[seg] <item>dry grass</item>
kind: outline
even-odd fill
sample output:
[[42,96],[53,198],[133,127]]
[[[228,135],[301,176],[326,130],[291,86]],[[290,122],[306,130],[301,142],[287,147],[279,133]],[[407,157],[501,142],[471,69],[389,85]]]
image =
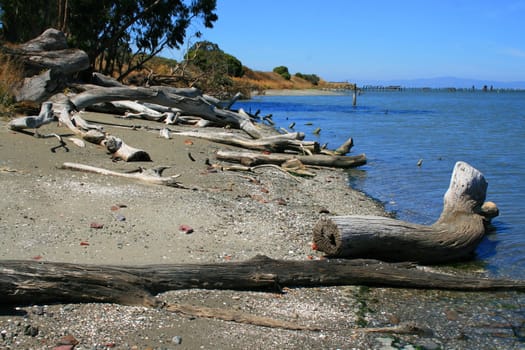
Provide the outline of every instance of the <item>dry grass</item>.
[[22,66],[6,55],[0,54],[0,117],[4,118],[13,116],[15,112],[14,104],[15,102],[13,94],[13,87],[20,83],[23,78]]
[[245,69],[245,75],[241,78],[237,78],[236,80],[244,82],[254,86],[259,90],[276,89],[300,89],[311,88],[314,86],[312,84],[304,80],[294,76],[289,80],[282,78],[279,74],[272,72],[268,72],[254,71],[249,69]]
[[253,86],[255,90],[262,91],[270,89],[320,89],[324,88],[343,89],[347,89],[351,87],[351,84],[346,83],[340,84],[331,83],[321,80],[318,85],[314,85],[310,82],[306,80],[293,75],[290,80],[287,80],[275,72],[270,72],[254,71],[248,68],[245,68],[245,75],[241,78],[235,78],[236,82],[242,83]]

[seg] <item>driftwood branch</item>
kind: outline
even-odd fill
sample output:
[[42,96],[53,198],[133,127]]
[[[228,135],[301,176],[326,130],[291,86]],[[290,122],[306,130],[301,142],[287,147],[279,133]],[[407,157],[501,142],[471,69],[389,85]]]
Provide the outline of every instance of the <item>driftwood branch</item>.
[[467,163],[459,162],[455,165],[449,188],[445,194],[443,211],[439,219],[432,225],[428,226],[411,223],[384,217],[368,216],[344,216],[326,217],[319,220],[313,229],[313,240],[319,250],[333,257],[372,258],[388,261],[412,261],[428,264],[451,262],[471,258],[477,246],[485,234],[488,223],[497,213],[497,207],[492,203],[484,205],[487,183],[481,173]]
[[336,149],[332,151],[323,149],[320,153],[331,155],[345,155],[349,153],[354,144],[352,138],[348,138],[343,144]]
[[283,163],[292,159],[298,159],[305,165],[332,167],[337,168],[350,168],[366,164],[366,156],[362,154],[354,156],[333,156],[321,154],[306,155],[286,154],[267,154],[247,152],[227,151],[218,151],[216,155],[217,159],[225,161],[240,163],[247,166],[252,166],[262,164],[273,164],[280,165]]
[[164,89],[146,88],[110,87],[89,90],[72,97],[70,100],[75,107],[80,110],[97,103],[124,100],[136,100],[144,102],[150,102],[164,106],[177,108],[190,115],[195,115],[225,126],[228,125],[243,130],[253,138],[261,138],[261,133],[250,119],[241,114],[231,111],[218,108],[212,105],[201,97],[188,97],[181,95],[175,95]]
[[151,169],[140,169],[136,172],[128,173],[123,173],[105,169],[82,164],[66,162],[62,164],[62,169],[67,169],[99,174],[109,176],[121,177],[151,184],[165,185],[166,186],[184,188],[181,184],[175,180],[175,179],[181,175],[175,175],[168,177],[162,177],[162,172],[168,167],[162,167]]
[[305,138],[303,133],[297,133],[281,134],[263,137],[258,139],[247,138],[236,134],[224,132],[218,133],[187,131],[184,132],[176,132],[174,135],[205,139],[213,142],[241,147],[247,149],[263,151],[282,152],[289,150],[299,152],[306,150],[313,152],[319,148],[318,143],[311,141],[301,141]]
[[275,328],[279,328],[291,330],[299,330],[320,331],[321,329],[317,327],[303,326],[297,323],[293,322],[284,321],[268,317],[254,315],[240,311],[189,305],[185,304],[173,304],[171,303],[164,306],[164,309],[173,312],[194,317],[219,319],[238,323],[249,324],[266,327]]
[[35,129],[35,134],[37,129],[44,125],[52,122],[56,119],[52,110],[53,104],[49,102],[42,103],[40,112],[38,116],[29,116],[17,118],[8,123],[8,127],[12,130],[18,131],[26,129]]

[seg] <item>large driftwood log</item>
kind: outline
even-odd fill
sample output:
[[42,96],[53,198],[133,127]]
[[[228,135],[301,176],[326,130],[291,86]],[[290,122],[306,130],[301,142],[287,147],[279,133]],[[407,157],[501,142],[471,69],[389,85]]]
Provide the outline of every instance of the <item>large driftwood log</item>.
[[67,86],[67,82],[73,74],[83,71],[89,67],[89,61],[88,56],[84,51],[77,49],[68,49],[65,34],[55,29],[48,29],[38,37],[26,43],[14,46],[5,46],[1,47],[2,52],[21,64],[23,68],[25,78],[21,85],[13,88],[13,92],[16,100],[20,101],[26,100],[42,102],[58,91],[62,90]]
[[88,90],[69,99],[78,111],[96,103],[124,100],[136,100],[150,102],[169,107],[174,107],[183,111],[187,114],[201,117],[224,126],[228,125],[245,131],[249,135],[254,138],[261,138],[261,133],[250,119],[241,114],[232,111],[220,109],[207,102],[204,98],[198,97],[188,97],[181,95],[176,95],[165,91],[165,89],[143,88],[113,87]]
[[471,258],[477,246],[485,234],[487,222],[497,214],[497,207],[484,204],[486,195],[487,183],[483,175],[467,163],[457,161],[452,175],[450,185],[444,197],[444,207],[440,218],[431,226],[420,225],[384,217],[368,216],[338,216],[320,218],[313,230],[313,241],[319,250],[332,257],[371,258],[389,261],[412,261],[427,264],[445,263]]
[[232,162],[237,162],[247,166],[253,166],[261,164],[273,164],[280,165],[292,159],[298,159],[305,165],[330,167],[339,168],[348,168],[355,167],[366,164],[366,156],[362,154],[354,156],[333,156],[321,154],[306,155],[286,154],[268,154],[248,152],[226,151],[218,151],[216,155],[217,159]]
[[355,260],[335,259],[296,261],[274,260],[261,255],[256,258],[242,262],[194,264],[129,266],[86,265],[63,263],[26,261],[0,261],[0,289],[2,293],[0,304],[29,304],[59,302],[110,302],[134,305],[140,304],[151,306],[156,305],[161,301],[153,296],[166,291],[195,288],[210,289],[253,290],[279,290],[283,287],[307,287],[341,285],[361,285],[391,287],[475,291],[514,290],[525,291],[525,281],[492,279],[463,275],[454,275],[420,270],[408,264],[397,264],[385,263],[375,260]]
[[313,141],[302,141],[304,138],[304,133],[294,132],[296,133],[280,134],[263,137],[259,139],[250,139],[236,134],[224,132],[218,133],[190,131],[186,131],[184,132],[175,132],[174,135],[198,138],[224,144],[231,145],[253,150],[278,152],[282,152],[288,150],[300,152],[307,151],[311,153],[319,150],[319,144]]

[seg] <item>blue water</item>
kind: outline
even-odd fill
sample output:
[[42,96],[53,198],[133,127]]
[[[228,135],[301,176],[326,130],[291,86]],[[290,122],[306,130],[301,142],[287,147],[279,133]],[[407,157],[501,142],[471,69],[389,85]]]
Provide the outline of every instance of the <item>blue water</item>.
[[[329,148],[336,148],[350,136],[355,140],[352,154],[366,153],[368,161],[367,165],[349,171],[349,185],[384,203],[387,210],[395,213],[398,219],[424,224],[433,223],[441,213],[443,196],[449,184],[455,161],[464,160],[482,172],[488,182],[487,200],[495,202],[500,210],[500,216],[492,220],[496,231],[488,234],[477,250],[477,257],[493,275],[525,279],[525,216],[523,212],[525,199],[525,92],[437,91],[401,91],[397,92],[367,92],[358,96],[357,107],[352,106],[352,96],[256,96],[252,100],[240,102],[235,105],[249,111],[261,110],[261,115],[272,114],[277,126],[288,128],[295,121],[295,130],[306,132],[306,140],[318,140],[321,144],[328,142]],[[313,130],[320,127],[320,136],[313,135]],[[416,166],[421,158],[422,166]]]

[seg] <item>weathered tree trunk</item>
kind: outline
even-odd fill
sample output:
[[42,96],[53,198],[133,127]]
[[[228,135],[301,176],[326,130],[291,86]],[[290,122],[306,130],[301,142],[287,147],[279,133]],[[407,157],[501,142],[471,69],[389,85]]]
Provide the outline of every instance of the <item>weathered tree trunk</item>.
[[482,174],[467,163],[457,162],[453,172],[449,188],[445,194],[443,211],[439,219],[431,226],[420,225],[384,217],[368,216],[338,216],[321,218],[313,229],[313,241],[319,250],[332,257],[369,258],[391,261],[410,261],[428,264],[451,262],[471,258],[477,246],[485,234],[486,226],[491,217],[497,216],[497,210],[483,206],[486,194],[487,184]]
[[128,266],[86,265],[63,263],[24,261],[0,261],[0,289],[2,293],[0,304],[29,304],[59,302],[112,302],[124,304],[141,304],[151,306],[161,302],[153,296],[164,291],[196,288],[209,289],[251,290],[279,290],[283,287],[307,287],[341,285],[361,285],[391,287],[474,291],[512,290],[525,291],[525,281],[489,279],[464,275],[455,275],[424,271],[407,264],[397,264],[385,263],[375,260],[356,260],[334,259],[298,261],[274,260],[261,255],[256,258],[242,262],[198,264]]
[[22,84],[13,89],[14,94],[16,101],[22,101],[27,100],[40,102],[45,100],[57,92],[65,88],[70,77],[74,74],[83,71],[89,67],[89,60],[87,55],[84,51],[77,49],[68,49],[65,34],[55,29],[48,29],[38,37],[26,43],[15,46],[5,46],[1,48],[2,52],[11,57],[17,62],[22,63],[25,78]]
[[175,135],[204,139],[218,143],[226,144],[241,147],[247,149],[263,151],[282,152],[287,150],[300,152],[307,149],[310,152],[314,152],[319,150],[319,145],[313,141],[302,141],[304,137],[304,133],[298,133],[280,134],[271,136],[263,137],[259,139],[250,139],[236,134],[223,132],[219,133],[215,132],[214,133],[191,131],[185,132],[176,132]]
[[322,166],[338,168],[348,168],[355,167],[366,164],[366,156],[362,154],[354,156],[333,156],[321,154],[306,155],[286,154],[263,154],[247,152],[225,151],[219,151],[216,155],[217,159],[227,161],[240,163],[247,166],[253,166],[261,164],[274,164],[279,165],[291,159],[298,159],[305,165]]
[[132,88],[112,87],[89,90],[72,97],[71,101],[76,108],[80,110],[97,103],[124,100],[138,100],[151,102],[165,106],[178,108],[187,114],[198,116],[223,125],[229,125],[242,130],[254,138],[260,138],[261,134],[251,120],[237,113],[227,110],[220,109],[211,105],[202,98],[198,97],[193,98],[169,93],[151,88]]

